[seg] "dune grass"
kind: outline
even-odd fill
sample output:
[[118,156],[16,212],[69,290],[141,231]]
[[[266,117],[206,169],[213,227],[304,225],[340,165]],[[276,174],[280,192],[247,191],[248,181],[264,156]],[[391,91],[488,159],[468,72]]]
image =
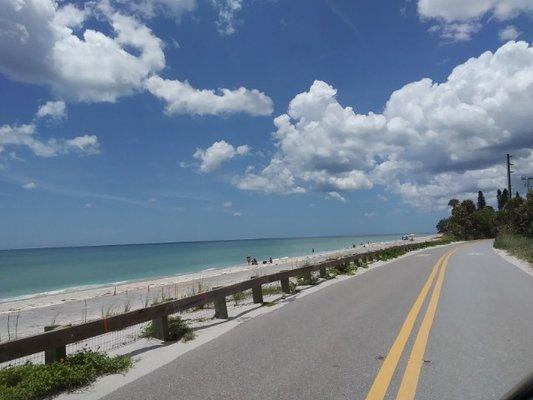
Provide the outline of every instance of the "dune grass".
[[528,262],[533,265],[533,237],[530,237],[513,234],[499,234],[496,238],[494,242],[494,247],[500,249],[506,250],[511,254],[515,256]]

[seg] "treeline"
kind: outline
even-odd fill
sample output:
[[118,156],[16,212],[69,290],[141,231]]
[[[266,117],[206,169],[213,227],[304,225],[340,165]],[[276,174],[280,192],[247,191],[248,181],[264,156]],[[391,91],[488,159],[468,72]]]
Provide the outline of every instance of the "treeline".
[[451,208],[451,217],[440,220],[437,225],[438,232],[454,235],[457,239],[466,240],[485,238],[492,238],[502,233],[533,237],[533,193],[529,193],[525,199],[517,193],[512,199],[507,190],[497,190],[496,198],[497,202],[497,210],[486,204],[485,197],[482,191],[478,192],[477,204],[470,200],[460,201],[456,199],[451,199],[448,204]]

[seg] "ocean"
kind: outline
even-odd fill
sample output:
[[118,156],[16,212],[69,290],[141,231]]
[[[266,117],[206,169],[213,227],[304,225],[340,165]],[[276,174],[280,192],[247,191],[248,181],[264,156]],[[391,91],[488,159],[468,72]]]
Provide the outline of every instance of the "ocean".
[[259,262],[270,257],[275,258],[307,255],[313,251],[320,252],[346,248],[368,242],[381,242],[399,239],[401,235],[373,235],[371,236],[348,236],[264,239],[146,244],[30,249],[0,251],[0,301],[4,301],[40,295],[129,282],[184,274],[214,268],[220,268],[246,264],[246,256],[256,257]]

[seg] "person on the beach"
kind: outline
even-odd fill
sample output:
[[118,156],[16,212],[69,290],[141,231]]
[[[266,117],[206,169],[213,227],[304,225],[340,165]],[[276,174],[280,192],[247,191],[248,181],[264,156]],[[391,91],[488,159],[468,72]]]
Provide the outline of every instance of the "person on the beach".
[[312,248],[312,252],[313,254],[315,250],[313,249],[315,248]]
[[247,263],[249,266],[251,262],[251,257],[249,256],[246,257]]
[[272,264],[273,260],[272,261],[272,257],[269,257],[269,263]]
[[252,265],[258,265],[257,259],[255,258],[253,258],[252,263]]

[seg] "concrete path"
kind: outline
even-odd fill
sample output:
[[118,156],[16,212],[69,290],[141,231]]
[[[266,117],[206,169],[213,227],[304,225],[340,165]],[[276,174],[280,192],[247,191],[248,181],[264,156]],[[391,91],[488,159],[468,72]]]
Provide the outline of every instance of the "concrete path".
[[111,393],[105,400],[132,399],[218,399],[306,399],[438,399],[442,400],[497,399],[533,369],[533,278],[495,254],[490,240],[426,250],[298,299],[276,311],[251,320],[145,376]]

